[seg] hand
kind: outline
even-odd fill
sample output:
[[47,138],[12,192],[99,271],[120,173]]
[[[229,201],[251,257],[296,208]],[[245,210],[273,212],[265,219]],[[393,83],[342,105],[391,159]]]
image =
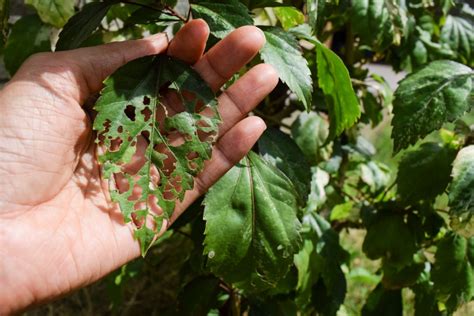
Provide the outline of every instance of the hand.
[[[168,54],[192,64],[208,84],[216,91],[258,52],[264,42],[263,34],[255,27],[243,27],[235,31],[204,55],[203,54],[209,31],[203,20],[195,20],[185,25],[168,47],[166,35],[158,34],[149,38],[63,52],[38,54],[30,58],[0,93],[0,257],[0,314],[13,312],[52,299],[79,287],[92,283],[140,254],[139,246],[132,233],[132,226],[124,223],[117,205],[109,201],[106,186],[100,178],[90,120],[82,106],[89,97],[101,89],[103,80],[126,62],[147,55],[158,54],[168,49]],[[249,151],[265,128],[264,122],[258,117],[245,117],[274,87],[278,80],[275,71],[269,65],[257,65],[219,96],[219,110],[223,120],[219,133],[219,139],[204,170],[196,179],[194,189],[187,192],[184,201],[178,204],[175,214],[179,215]]]

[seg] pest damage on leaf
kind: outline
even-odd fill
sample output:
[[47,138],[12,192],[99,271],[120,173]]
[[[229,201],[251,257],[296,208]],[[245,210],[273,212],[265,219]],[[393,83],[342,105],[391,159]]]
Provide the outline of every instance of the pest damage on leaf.
[[[105,177],[111,182],[111,196],[113,201],[118,203],[127,222],[133,221],[137,227],[136,237],[140,241],[143,254],[147,251],[173,213],[177,201],[183,199],[186,191],[193,188],[193,178],[203,169],[204,163],[211,155],[211,147],[215,140],[220,119],[214,94],[191,67],[168,56],[145,57],[131,62],[119,69],[105,81],[105,86],[95,106],[97,113],[93,127],[98,133],[98,142],[105,150],[99,157]],[[139,159],[141,153],[144,157]]]

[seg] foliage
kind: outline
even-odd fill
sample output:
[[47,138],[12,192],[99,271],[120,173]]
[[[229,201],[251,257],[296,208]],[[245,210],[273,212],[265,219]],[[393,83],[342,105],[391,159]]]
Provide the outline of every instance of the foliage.
[[[97,114],[93,125],[104,152],[98,159],[111,186],[111,196],[120,206],[126,221],[133,221],[145,257],[117,271],[109,289],[115,311],[126,298],[122,294],[128,283],[143,277],[168,254],[159,252],[186,242],[185,253],[164,263],[174,272],[177,288],[173,297],[178,303],[166,309],[167,314],[334,315],[338,313],[370,315],[400,315],[408,308],[406,292],[412,290],[414,315],[447,315],[474,299],[474,135],[473,104],[474,57],[473,6],[458,0],[311,0],[299,1],[233,0],[211,1],[117,0],[80,2],[73,16],[74,1],[26,0],[37,13],[8,24],[9,1],[0,1],[1,50],[7,70],[13,75],[28,56],[42,51],[71,49],[123,39],[132,39],[160,31],[177,32],[189,18],[202,18],[209,24],[211,33],[208,49],[239,26],[258,25],[267,40],[259,55],[234,78],[242,75],[253,65],[262,61],[273,65],[282,79],[276,89],[254,111],[270,126],[251,153],[238,163],[177,221],[163,237],[157,237],[186,191],[193,187],[194,179],[210,156],[220,122],[215,95],[191,67],[166,56],[151,56],[130,62],[108,78],[95,107]],[[366,69],[370,63],[382,63],[407,74],[393,93],[383,76]],[[360,246],[344,249],[340,236],[357,229],[364,236]],[[354,281],[368,289],[356,307],[350,305]],[[145,163],[136,171],[125,166],[137,150],[145,153]],[[172,94],[182,105],[164,111],[162,101]],[[368,257],[362,267],[360,257]],[[393,158],[385,154],[393,149]],[[58,40],[53,34],[60,29]]]

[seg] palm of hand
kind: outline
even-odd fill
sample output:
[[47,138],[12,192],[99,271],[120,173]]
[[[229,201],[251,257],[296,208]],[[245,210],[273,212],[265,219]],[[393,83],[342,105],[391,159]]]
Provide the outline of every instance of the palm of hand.
[[[1,314],[55,297],[96,280],[139,255],[139,246],[132,236],[132,226],[124,224],[118,207],[110,203],[106,186],[100,176],[100,168],[95,159],[96,150],[88,116],[81,106],[90,94],[99,90],[103,79],[126,61],[142,56],[159,53],[166,48],[165,37],[109,45],[104,56],[104,47],[82,49],[70,52],[40,55],[30,60],[1,92],[0,141],[0,241],[3,261],[0,267],[0,300]],[[276,84],[276,75],[270,67],[261,65],[256,67],[219,97],[220,111],[224,122],[219,130],[220,138],[204,171],[196,180],[194,189],[186,194],[185,200],[178,204],[175,214],[179,215],[200,195],[248,151],[264,129],[264,123],[256,117],[242,119]],[[208,34],[207,26],[200,20],[188,24],[176,37],[167,52],[192,64],[215,91],[235,72],[251,59],[263,43],[262,34],[251,28],[244,28],[236,31],[203,57],[202,54]],[[230,53],[234,54],[232,62],[221,58]]]

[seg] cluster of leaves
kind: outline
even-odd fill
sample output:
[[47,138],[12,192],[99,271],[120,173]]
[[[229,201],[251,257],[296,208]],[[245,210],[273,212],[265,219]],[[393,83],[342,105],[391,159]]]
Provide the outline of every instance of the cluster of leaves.
[[[252,64],[263,61],[274,66],[282,79],[276,90],[254,111],[270,126],[253,150],[168,229],[168,235],[181,234],[191,237],[194,247],[183,266],[177,313],[203,315],[210,313],[284,315],[335,315],[338,311],[367,315],[403,315],[403,292],[413,291],[415,315],[447,315],[474,299],[474,128],[472,124],[474,47],[473,8],[459,0],[314,0],[298,1],[234,0],[156,1],[152,0],[88,2],[74,15],[73,0],[26,1],[37,9],[37,15],[25,16],[11,26],[7,22],[8,1],[2,1],[1,17],[5,45],[3,50],[5,65],[12,75],[30,54],[52,49],[54,28],[63,28],[54,46],[58,50],[140,37],[149,32],[175,32],[190,18],[203,18],[210,26],[209,48],[240,25],[258,25],[268,40]],[[121,193],[112,187],[112,196],[120,205],[126,219],[135,221],[143,252],[147,251],[164,221],[172,214],[175,201],[193,186],[193,177],[202,170],[204,161],[209,157],[219,121],[214,94],[191,68],[169,58],[158,56],[131,61],[108,79],[96,107],[98,114],[94,124],[106,149],[100,160],[109,179],[126,179],[129,190]],[[355,266],[357,250],[342,248],[340,237],[350,230],[365,231],[361,250],[378,268],[374,271]],[[368,70],[366,64],[382,62],[409,73],[393,94],[385,78]],[[372,289],[363,306],[348,306],[346,291],[357,273]],[[132,173],[124,170],[141,140],[146,139],[146,164]],[[184,107],[174,115],[162,109],[166,93],[179,95]],[[139,188],[140,196],[132,198],[133,188]],[[196,102],[189,102],[189,92],[196,96]],[[203,115],[203,109],[210,109],[213,115]],[[164,113],[161,120],[154,114]]]

